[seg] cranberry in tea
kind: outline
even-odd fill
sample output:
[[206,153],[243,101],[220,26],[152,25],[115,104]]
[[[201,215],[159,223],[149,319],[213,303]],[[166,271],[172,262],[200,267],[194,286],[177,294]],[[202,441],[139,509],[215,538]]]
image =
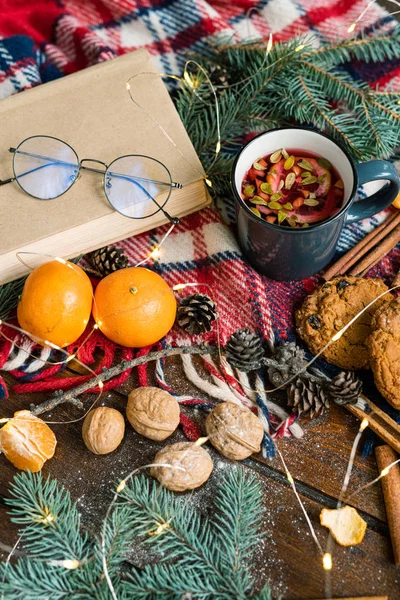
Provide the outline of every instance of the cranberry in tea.
[[254,214],[270,223],[295,228],[305,228],[334,216],[342,208],[344,195],[343,181],[338,173],[328,160],[315,154],[298,150],[290,150],[280,149],[255,161],[248,171],[242,183],[242,198]]

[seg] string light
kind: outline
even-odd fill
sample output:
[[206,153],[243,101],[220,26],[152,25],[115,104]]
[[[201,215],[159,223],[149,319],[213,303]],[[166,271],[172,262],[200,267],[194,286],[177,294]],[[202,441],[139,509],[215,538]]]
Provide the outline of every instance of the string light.
[[161,254],[161,253],[158,246],[156,246],[152,251],[150,254],[150,257],[153,258],[160,258]]
[[116,493],[120,493],[121,492],[125,489],[126,485],[126,480],[122,480],[118,485],[116,489]]
[[[352,33],[356,29],[357,25],[361,20],[370,8],[372,5],[376,4],[377,0],[371,0],[358,16],[353,23],[351,23],[347,30],[348,33]],[[400,7],[400,2],[397,1],[399,0],[387,0],[396,6]],[[396,12],[389,13],[388,16],[393,16],[399,13],[400,11],[394,11]]]
[[44,510],[45,514],[46,515],[38,515],[36,519],[34,519],[34,521],[39,522],[46,524],[48,524],[54,522],[55,518],[48,508],[46,506]]
[[325,571],[330,571],[332,568],[332,555],[328,552],[326,552],[323,556],[323,567]]
[[287,479],[290,484],[292,489],[301,508],[306,520],[312,536],[322,556],[324,554],[322,548],[315,531],[310,518],[302,501],[298,493],[293,476],[291,474],[288,468],[281,452],[278,447],[276,447],[277,453],[281,461],[284,468]]
[[400,463],[400,458],[395,461],[391,463],[380,472],[379,476],[370,482],[362,486],[356,490],[346,497],[347,502],[356,495],[375,484],[376,483],[389,474],[391,469],[396,465]]
[[298,52],[305,48],[305,44],[299,44],[295,49],[295,50],[293,51]]
[[68,570],[73,570],[79,567],[81,562],[76,559],[68,559],[61,561],[61,563],[60,563],[62,567]]
[[170,528],[169,524],[168,522],[164,522],[166,523],[159,524],[155,531],[152,531],[148,532],[149,537],[150,536],[159,535],[165,531],[165,530]]

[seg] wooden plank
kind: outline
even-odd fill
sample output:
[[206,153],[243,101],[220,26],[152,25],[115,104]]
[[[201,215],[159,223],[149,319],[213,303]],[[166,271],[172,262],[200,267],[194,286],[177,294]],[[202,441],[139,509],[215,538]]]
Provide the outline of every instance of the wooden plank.
[[[323,598],[325,583],[321,557],[310,534],[305,520],[293,492],[281,483],[259,475],[263,485],[266,511],[263,527],[265,538],[259,545],[251,569],[259,588],[267,581],[273,590],[275,598],[281,595],[287,600],[300,600],[306,598]],[[84,524],[91,531],[98,531],[100,522],[112,497],[112,485],[137,466],[149,463],[162,443],[145,440],[129,429],[121,446],[112,454],[104,457],[92,455],[84,448],[79,436],[79,426],[71,424],[69,434],[75,442],[75,447],[60,449],[60,455],[43,469],[45,475],[49,472],[69,489],[73,499],[77,500]],[[353,548],[345,548],[335,545],[333,551],[332,596],[388,595],[391,600],[398,598],[399,572],[392,563],[391,546],[388,538],[369,528],[361,545]],[[214,471],[209,481],[198,491],[193,494],[194,505],[204,514],[212,514],[215,486],[226,468],[235,468],[230,461],[226,460],[210,447],[214,465]],[[327,530],[319,525],[319,514],[323,505],[301,496],[324,549],[327,537]],[[5,525],[1,540],[5,538],[10,546],[16,541],[16,530]],[[4,508],[0,513],[3,524],[8,523]],[[182,435],[178,432],[171,438],[172,442],[182,439]],[[112,403],[118,408],[118,402]]]

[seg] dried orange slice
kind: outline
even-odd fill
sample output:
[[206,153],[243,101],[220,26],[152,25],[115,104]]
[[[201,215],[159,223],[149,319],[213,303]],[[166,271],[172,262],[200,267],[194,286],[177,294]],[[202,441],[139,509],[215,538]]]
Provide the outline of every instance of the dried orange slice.
[[13,418],[6,423],[0,431],[0,450],[5,456],[16,468],[33,472],[37,472],[42,468],[45,461],[53,457],[56,445],[56,437],[52,430],[40,419],[27,410],[16,411]]
[[363,540],[367,527],[367,523],[361,518],[356,509],[347,505],[339,509],[330,510],[324,508],[320,514],[320,519],[321,525],[327,527],[336,541],[343,546],[351,546],[359,544]]

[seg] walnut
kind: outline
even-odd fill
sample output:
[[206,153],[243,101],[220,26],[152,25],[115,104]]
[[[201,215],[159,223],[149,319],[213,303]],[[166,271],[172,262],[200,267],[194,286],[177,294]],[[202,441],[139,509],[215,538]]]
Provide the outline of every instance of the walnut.
[[142,435],[150,439],[160,441],[165,439],[173,433],[179,424],[180,418],[180,408],[178,403],[172,395],[167,392],[155,387],[141,387],[132,391],[129,395],[126,411],[127,417],[130,423],[135,430]]
[[231,402],[225,402],[217,405],[209,415],[206,420],[206,430],[210,440],[211,444],[225,456],[231,459],[238,460],[243,460],[255,452],[259,452],[264,432],[262,423],[249,409],[242,407]]
[[90,411],[87,415],[83,423],[82,430],[82,434],[83,440],[88,449],[95,454],[106,454],[115,450],[119,445],[124,437],[125,425],[124,417],[118,410],[107,407],[99,407]]
[[213,468],[212,460],[209,454],[205,449],[190,442],[179,442],[165,447],[158,452],[154,460],[154,464],[167,465],[172,467],[164,466],[151,467],[150,474],[157,479],[163,486],[172,491],[183,491],[193,489],[202,485],[209,477]]

